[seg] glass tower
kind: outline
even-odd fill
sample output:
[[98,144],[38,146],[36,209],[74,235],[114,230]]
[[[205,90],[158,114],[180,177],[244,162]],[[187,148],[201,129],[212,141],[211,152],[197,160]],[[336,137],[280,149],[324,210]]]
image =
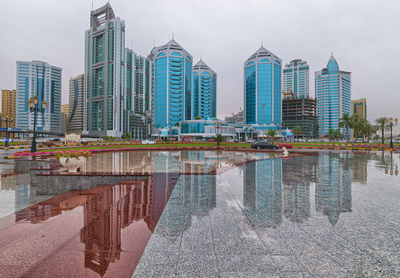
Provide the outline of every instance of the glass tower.
[[90,29],[85,32],[85,80],[84,133],[88,133],[95,136],[113,136],[117,137],[121,136],[123,131],[124,81],[125,45],[125,25],[124,21],[115,16],[110,4],[108,3],[103,6],[91,12]]
[[39,112],[37,115],[36,129],[42,131],[61,132],[61,80],[62,69],[51,65],[45,62],[39,61],[26,62],[22,61],[17,61],[16,98],[16,127],[25,130],[33,130],[34,122],[34,113],[29,113],[28,100],[34,96],[38,96],[38,105],[41,109],[41,103],[43,100],[47,102],[47,107],[43,113]]
[[[315,92],[317,100],[317,113],[319,125],[319,136],[327,135],[330,129],[338,130],[340,118],[346,113],[351,116],[351,72],[340,71],[338,64],[332,54],[325,69],[315,72]],[[341,131],[345,138],[351,137],[347,134],[346,128],[342,128]]]
[[156,128],[169,128],[174,126],[182,120],[190,120],[192,116],[192,56],[173,39],[163,46],[153,48],[149,56],[153,65],[152,73],[154,86],[152,109],[153,115],[153,123]]
[[69,108],[68,131],[71,132],[76,132],[81,133],[83,129],[83,113],[84,91],[84,76],[85,75],[81,74],[69,80]]
[[268,129],[278,129],[281,125],[281,59],[266,49],[263,46],[253,54],[244,64],[244,116],[245,124],[253,124],[262,126]]
[[283,70],[283,90],[289,93],[293,93],[296,98],[309,98],[309,66],[306,61],[302,61],[301,59],[295,59],[290,62],[290,64],[286,64]]
[[192,110],[193,114],[192,119],[195,119],[196,117],[200,117],[204,119],[216,117],[216,90],[217,74],[208,66],[201,60],[193,67],[193,101]]

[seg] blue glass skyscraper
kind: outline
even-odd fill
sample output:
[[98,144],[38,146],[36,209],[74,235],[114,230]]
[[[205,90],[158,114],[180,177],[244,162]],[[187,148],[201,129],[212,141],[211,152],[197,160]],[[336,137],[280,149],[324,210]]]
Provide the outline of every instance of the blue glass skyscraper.
[[204,119],[216,117],[216,90],[217,74],[207,65],[201,60],[193,67],[193,103],[192,108],[193,114],[192,118],[200,117]]
[[279,129],[281,125],[281,66],[282,62],[281,59],[266,49],[263,46],[253,54],[244,64],[244,118],[245,124],[249,124],[256,125],[256,128],[261,129]]
[[157,128],[169,128],[174,126],[182,120],[190,120],[192,116],[192,56],[173,39],[163,46],[153,48],[149,57],[152,61],[153,68],[154,88],[152,104],[153,120],[153,125]]
[[[327,134],[331,128],[335,130],[339,129],[339,122],[341,117],[346,113],[351,116],[351,72],[340,71],[338,64],[332,54],[325,69],[315,72],[315,92],[317,100],[317,113],[319,125],[319,136],[323,136]],[[342,128],[341,132],[346,138],[351,135],[346,133],[346,128]]]
[[38,113],[37,116],[36,129],[42,131],[51,131],[56,132],[60,131],[61,123],[61,93],[62,69],[48,64],[48,63],[40,61],[24,62],[26,61],[17,61],[16,108],[16,127],[25,130],[33,130],[34,124],[34,114],[29,112],[28,101],[31,97],[37,96],[39,108],[41,108],[41,101],[47,101],[47,107],[44,111],[44,113]]

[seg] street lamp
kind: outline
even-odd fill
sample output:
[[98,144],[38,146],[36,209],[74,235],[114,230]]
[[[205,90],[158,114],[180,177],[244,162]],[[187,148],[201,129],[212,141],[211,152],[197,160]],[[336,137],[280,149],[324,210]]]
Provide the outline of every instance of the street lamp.
[[392,131],[394,126],[397,126],[398,122],[398,119],[396,118],[392,118],[391,116],[391,118],[387,120],[387,124],[390,128],[390,148],[393,148],[393,136]]
[[36,127],[37,113],[39,112],[44,113],[45,110],[47,106],[47,102],[44,100],[40,103],[41,105],[41,107],[39,107],[39,102],[37,94],[28,100],[28,105],[30,112],[33,112],[34,114],[34,121],[33,136],[31,146],[31,153],[37,152],[36,151]]

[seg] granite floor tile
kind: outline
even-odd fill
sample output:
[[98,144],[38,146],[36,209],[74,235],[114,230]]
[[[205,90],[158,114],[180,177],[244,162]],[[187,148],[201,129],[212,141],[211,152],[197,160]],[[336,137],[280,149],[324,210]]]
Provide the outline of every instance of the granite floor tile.
[[254,271],[258,272],[258,268],[252,257],[249,255],[217,255],[218,266],[220,272],[250,272]]

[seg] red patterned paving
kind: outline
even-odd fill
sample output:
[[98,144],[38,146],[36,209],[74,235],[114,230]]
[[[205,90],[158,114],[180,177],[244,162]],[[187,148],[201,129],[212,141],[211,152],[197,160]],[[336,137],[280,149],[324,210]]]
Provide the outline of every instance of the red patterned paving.
[[0,277],[131,277],[134,270],[165,206],[176,182],[180,175],[176,173],[153,173],[145,180],[138,180],[125,182],[112,186],[97,186],[91,189],[83,191],[70,191],[25,209],[0,220]]

